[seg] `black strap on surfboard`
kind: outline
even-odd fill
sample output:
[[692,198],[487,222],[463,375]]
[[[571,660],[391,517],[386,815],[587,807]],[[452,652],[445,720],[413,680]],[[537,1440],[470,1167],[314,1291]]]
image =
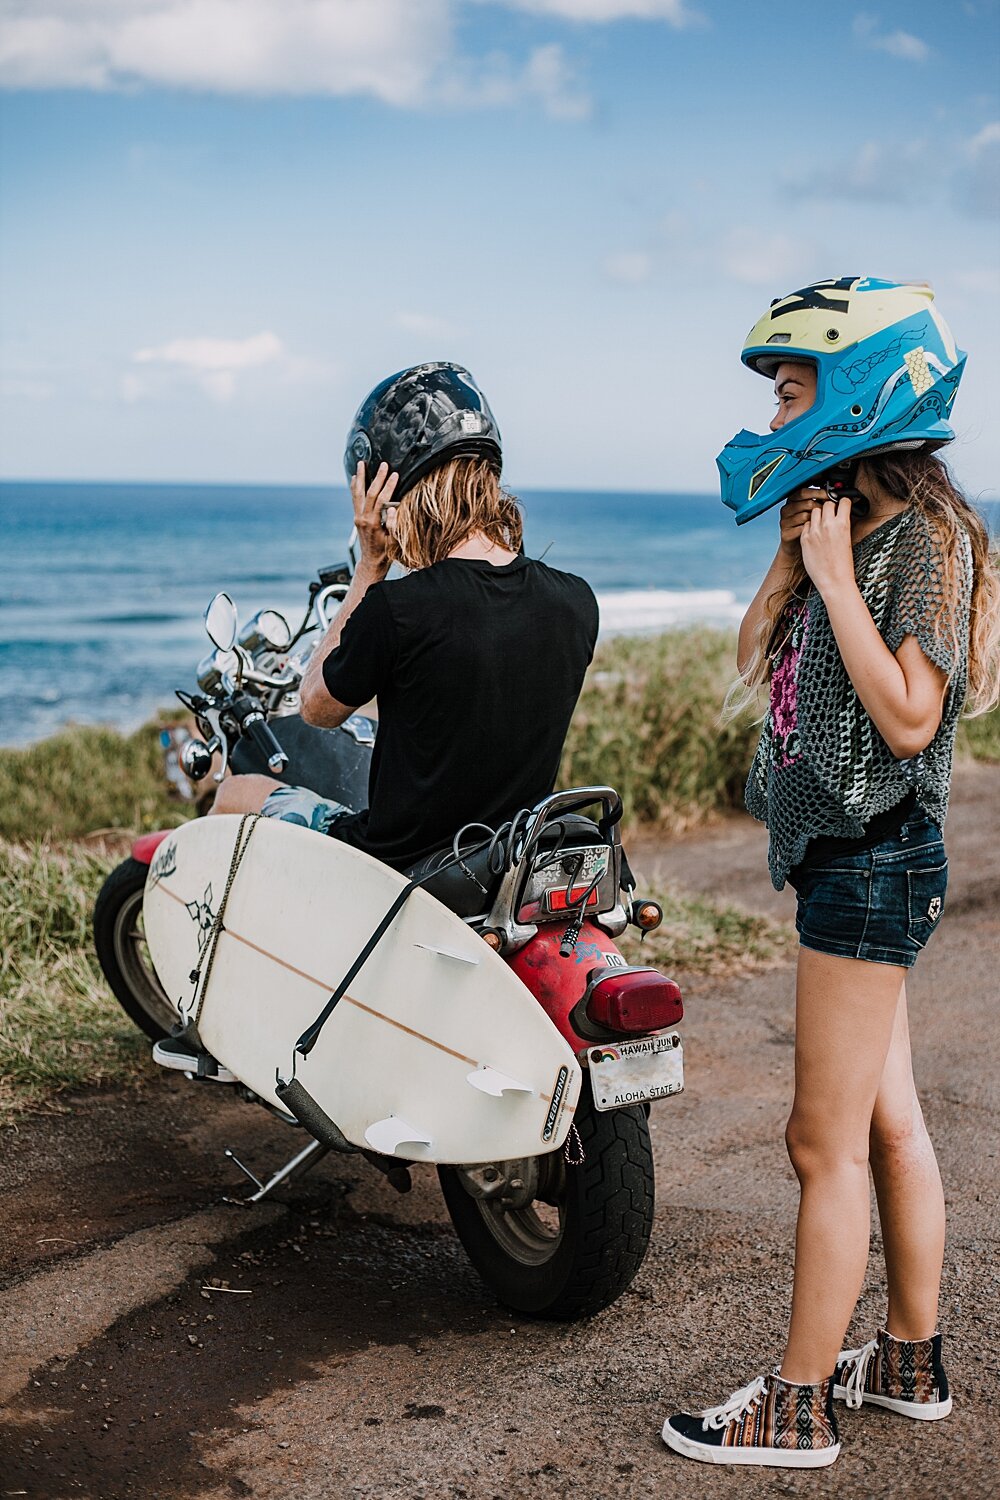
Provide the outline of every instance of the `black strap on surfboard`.
[[326,1022],[346,992],[348,987],[359,972],[380,942],[412,892],[427,881],[466,859],[488,845],[489,840],[484,840],[472,849],[465,848],[458,855],[411,881],[402,889],[313,1023],[302,1033],[293,1050],[304,1057],[308,1055],[315,1044]]
[[301,1034],[293,1050],[303,1056],[307,1056],[315,1044],[323,1027],[351,983],[368,959],[411,894],[430,875],[426,875],[420,879],[410,881],[399,894],[312,1024]]

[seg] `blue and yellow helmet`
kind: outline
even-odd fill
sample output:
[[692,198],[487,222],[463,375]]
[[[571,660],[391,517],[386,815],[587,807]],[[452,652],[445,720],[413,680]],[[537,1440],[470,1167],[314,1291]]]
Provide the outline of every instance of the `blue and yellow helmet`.
[[925,284],[901,284],[869,277],[845,277],[816,283],[776,300],[749,333],[741,353],[744,365],[770,378],[784,361],[809,361],[817,370],[817,394],[813,407],[775,432],[756,434],[743,429],[718,455],[722,501],[734,511],[739,525],[767,510],[838,463],[899,448],[937,447],[954,440],[949,415],[966,360],[934,305],[932,288]]

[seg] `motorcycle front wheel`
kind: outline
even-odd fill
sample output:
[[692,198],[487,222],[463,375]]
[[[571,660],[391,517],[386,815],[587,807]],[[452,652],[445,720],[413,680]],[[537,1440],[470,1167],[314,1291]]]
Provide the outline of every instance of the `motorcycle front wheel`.
[[[479,1275],[507,1307],[535,1316],[568,1321],[590,1316],[615,1301],[633,1280],[644,1258],[652,1230],[654,1203],[654,1174],[647,1115],[641,1106],[603,1113],[595,1110],[587,1079],[575,1117],[579,1148],[571,1131],[568,1152],[559,1151],[519,1164],[501,1163],[485,1168],[438,1167],[442,1189],[456,1232]],[[505,1188],[491,1194],[487,1177],[498,1172]]]
[[116,998],[129,1016],[154,1042],[168,1036],[177,1019],[176,1011],[169,1003],[153,967],[143,929],[142,904],[148,866],[130,857],[110,873],[100,891],[95,904],[93,926],[96,953],[105,977]]

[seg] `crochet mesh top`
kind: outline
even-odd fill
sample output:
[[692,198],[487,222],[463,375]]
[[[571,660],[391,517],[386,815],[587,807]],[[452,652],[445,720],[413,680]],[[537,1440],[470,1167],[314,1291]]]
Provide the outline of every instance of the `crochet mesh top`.
[[949,675],[941,722],[930,744],[916,758],[896,759],[861,704],[843,664],[822,596],[813,588],[786,611],[782,645],[772,665],[770,704],[746,787],[746,809],[770,829],[769,869],[774,887],[781,890],[790,871],[804,858],[809,840],[821,836],[861,838],[870,819],[896,805],[913,789],[930,818],[942,825],[947,811],[955,733],[967,690],[969,624],[972,582],[972,554],[968,537],[960,531],[956,597],[947,590],[941,548],[923,514],[910,507],[870,532],[854,549],[855,572],[860,592],[887,647],[895,654],[906,635],[915,635],[927,659]]

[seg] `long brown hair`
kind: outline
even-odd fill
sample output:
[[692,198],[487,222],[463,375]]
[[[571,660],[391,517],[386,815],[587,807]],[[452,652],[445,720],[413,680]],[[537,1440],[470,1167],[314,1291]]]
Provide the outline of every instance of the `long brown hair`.
[[[865,460],[859,476],[860,486],[908,503],[924,516],[941,545],[945,598],[956,599],[961,586],[963,535],[968,538],[972,557],[972,589],[968,655],[968,689],[965,709],[970,717],[987,712],[1000,701],[1000,578],[984,520],[959,491],[940,456],[925,450],[888,452]],[[808,588],[808,576],[800,557],[792,570],[768,598],[743,681],[750,690],[767,683],[784,634],[786,608],[796,598],[802,598]],[[957,637],[960,622],[955,610],[943,609],[938,620]],[[727,700],[727,710],[735,711],[746,701],[747,693],[733,692]],[[956,638],[950,642],[956,660],[962,643]]]
[[428,567],[444,559],[469,537],[477,533],[498,546],[517,553],[522,546],[522,517],[517,499],[504,489],[493,466],[486,459],[459,457],[444,464],[417,481],[397,506],[396,529],[389,542],[390,556],[409,570]]

